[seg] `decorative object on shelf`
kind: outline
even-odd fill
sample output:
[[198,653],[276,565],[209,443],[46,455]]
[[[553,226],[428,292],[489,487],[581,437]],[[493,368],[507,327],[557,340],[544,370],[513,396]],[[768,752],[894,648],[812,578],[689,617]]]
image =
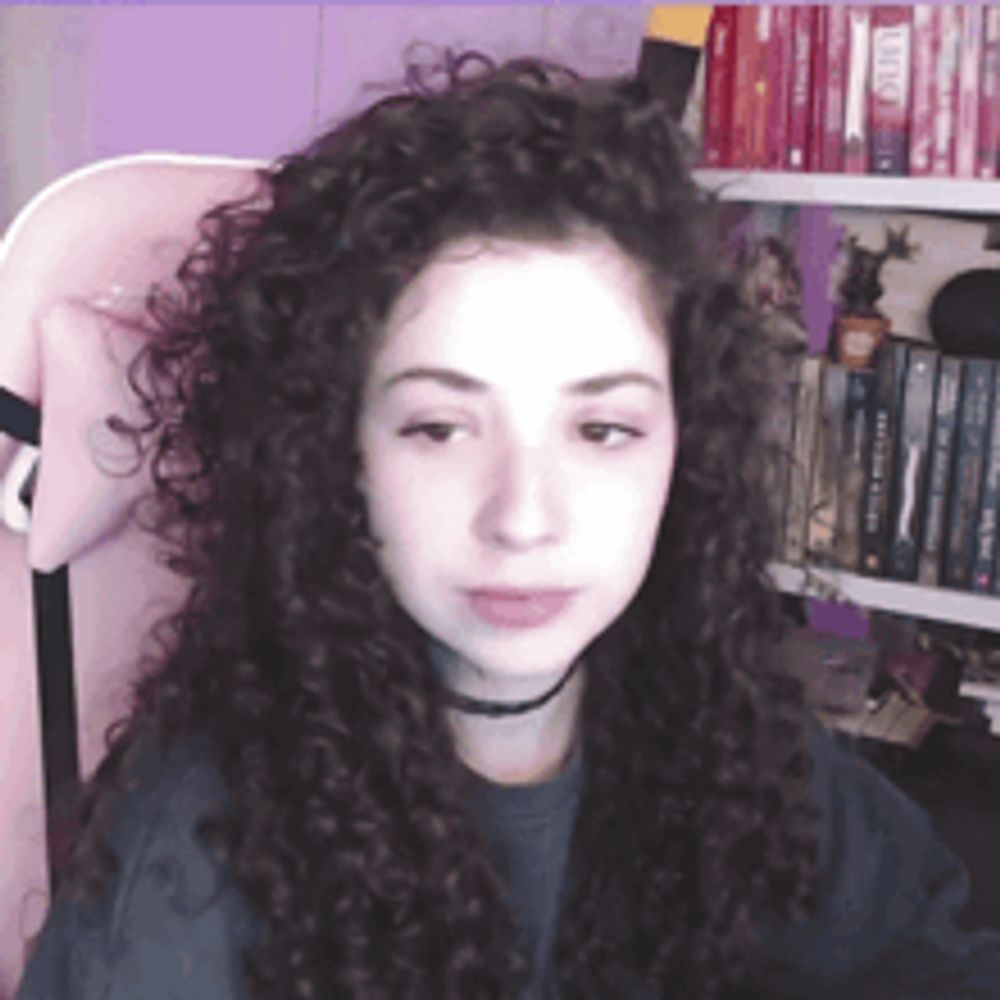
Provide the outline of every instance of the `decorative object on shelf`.
[[994,268],[978,268],[961,272],[945,283],[934,295],[929,310],[929,326],[935,342],[943,352],[952,355],[1000,358],[1000,267]]
[[889,332],[891,325],[877,304],[885,289],[880,280],[882,269],[889,259],[910,260],[919,249],[919,245],[910,242],[908,225],[895,229],[887,225],[884,230],[884,246],[879,250],[874,250],[862,244],[854,234],[849,234],[845,246],[847,257],[845,272],[838,286],[839,299],[831,344],[831,354],[837,362],[856,369],[869,369],[873,367],[876,351]]

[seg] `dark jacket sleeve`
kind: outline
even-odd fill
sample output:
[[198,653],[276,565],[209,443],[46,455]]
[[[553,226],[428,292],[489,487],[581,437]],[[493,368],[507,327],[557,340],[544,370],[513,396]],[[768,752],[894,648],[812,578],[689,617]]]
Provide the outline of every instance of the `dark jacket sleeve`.
[[955,918],[969,894],[968,875],[958,859],[937,837],[928,814],[863,759],[840,746],[817,724],[811,733],[814,793],[820,813],[820,881],[818,907],[810,919],[769,934],[769,949],[789,971],[789,983],[810,984],[805,996],[862,1000],[1000,998],[1000,932],[985,930],[970,932],[960,929]]
[[182,753],[157,770],[156,778],[126,796],[117,807],[109,838],[121,865],[98,898],[79,903],[57,893],[24,973],[17,1000],[174,1000],[240,1000],[247,995],[243,985],[242,953],[260,931],[248,905],[221,865],[195,837],[194,827],[201,815],[218,802],[222,784],[202,758]]

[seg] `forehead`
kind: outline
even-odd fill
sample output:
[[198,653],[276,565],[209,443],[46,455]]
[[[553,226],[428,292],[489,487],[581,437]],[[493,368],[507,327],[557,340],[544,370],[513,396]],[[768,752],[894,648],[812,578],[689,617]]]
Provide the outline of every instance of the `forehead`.
[[561,247],[503,241],[466,240],[447,247],[409,286],[390,313],[374,363],[376,371],[407,364],[445,363],[490,382],[514,378],[520,383],[554,376],[565,382],[611,368],[637,365],[663,373],[667,346],[637,267],[611,244],[584,240]]

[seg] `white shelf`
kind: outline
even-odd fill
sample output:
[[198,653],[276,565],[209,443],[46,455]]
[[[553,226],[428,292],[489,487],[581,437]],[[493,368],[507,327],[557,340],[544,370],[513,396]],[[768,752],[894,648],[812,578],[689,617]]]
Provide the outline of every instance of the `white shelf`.
[[936,620],[969,627],[1000,631],[1000,597],[863,576],[834,569],[810,567],[807,573],[803,568],[782,564],[773,564],[770,568],[771,576],[779,590],[787,593],[811,596],[907,616]]
[[722,200],[888,208],[906,210],[993,214],[1000,215],[1000,181],[943,177],[895,177],[891,176],[754,171],[727,169],[699,169],[694,172],[696,181],[703,187],[717,193]]

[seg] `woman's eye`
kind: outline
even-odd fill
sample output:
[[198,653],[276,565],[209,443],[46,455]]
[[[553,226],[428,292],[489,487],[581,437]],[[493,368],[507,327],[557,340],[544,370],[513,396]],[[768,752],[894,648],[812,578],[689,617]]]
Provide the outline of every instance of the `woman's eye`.
[[423,423],[410,425],[399,431],[399,437],[423,437],[435,443],[447,443],[455,431],[459,429],[459,425],[445,422],[425,422]]
[[642,432],[632,427],[621,424],[605,422],[589,422],[581,425],[580,430],[586,441],[605,445],[609,448],[615,448],[624,445],[629,440],[643,436]]

